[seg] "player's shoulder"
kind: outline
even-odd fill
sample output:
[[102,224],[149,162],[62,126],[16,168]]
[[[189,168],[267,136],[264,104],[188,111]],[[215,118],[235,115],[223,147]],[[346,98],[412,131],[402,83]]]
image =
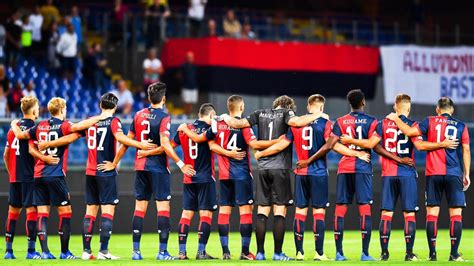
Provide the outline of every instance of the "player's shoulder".
[[378,120],[375,116],[370,115],[366,113],[364,113],[360,115],[363,116],[363,117],[368,119],[369,120],[373,121]]

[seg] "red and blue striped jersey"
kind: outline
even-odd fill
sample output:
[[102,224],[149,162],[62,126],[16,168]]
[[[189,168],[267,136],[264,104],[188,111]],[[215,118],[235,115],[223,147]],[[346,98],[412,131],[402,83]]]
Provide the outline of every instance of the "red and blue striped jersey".
[[[362,112],[352,112],[337,119],[333,127],[332,135],[338,138],[344,134],[345,134],[357,139],[369,139],[374,134],[376,134],[377,119]],[[339,162],[338,173],[357,173],[372,174],[372,165],[356,157],[343,156]],[[345,145],[349,148],[355,150],[364,150],[356,145]],[[370,153],[370,150],[366,151]]]
[[98,123],[91,127],[85,132],[87,141],[88,153],[88,157],[86,171],[86,175],[97,176],[101,177],[108,176],[115,176],[117,173],[115,169],[110,171],[104,172],[97,170],[97,165],[106,161],[113,162],[116,154],[116,146],[117,142],[114,136],[117,132],[122,132],[122,128],[120,120],[116,117],[110,117],[100,121]]
[[[53,141],[61,137],[71,133],[71,124],[68,120],[63,120],[53,117],[43,121],[28,130],[30,139],[36,142],[47,141]],[[49,148],[43,152],[48,155],[52,155],[58,157],[60,160],[57,165],[49,165],[40,160],[36,160],[34,171],[34,178],[49,177],[55,177],[66,176],[67,168],[68,150],[68,146],[61,146],[63,147]]]
[[[177,145],[181,145],[183,150],[184,162],[186,164],[192,165],[196,173],[194,176],[184,175],[183,180],[183,184],[215,182],[214,163],[214,155],[211,151],[207,142],[201,143],[195,143],[186,135],[182,132],[178,132],[175,136],[173,142]],[[212,140],[215,136],[212,130],[207,130],[211,127],[207,123],[199,120],[198,120],[187,126],[197,134],[205,133],[208,140]]]
[[212,130],[215,135],[215,139],[218,145],[227,150],[234,150],[239,149],[246,152],[246,159],[241,160],[237,160],[218,154],[217,154],[219,170],[219,179],[222,180],[234,179],[239,180],[252,179],[253,177],[251,171],[249,148],[249,143],[253,140],[257,140],[251,128],[236,129],[229,126],[223,121],[213,122]]
[[427,152],[426,161],[426,175],[442,175],[463,176],[463,166],[462,144],[469,144],[469,135],[467,127],[465,123],[447,114],[443,114],[439,116],[431,116],[424,119],[416,125],[419,131],[419,133],[423,135],[423,139],[430,142],[441,142],[447,138],[456,139],[460,140],[460,145],[455,149],[439,149]]
[[[291,127],[286,135],[287,140],[293,143],[298,160],[306,160],[316,153],[326,142],[326,140],[330,137],[332,128],[332,122],[324,118],[318,118],[310,124],[304,127]],[[307,166],[309,167],[294,170],[294,174],[301,175],[327,176],[328,172],[326,160],[326,155]]]
[[[133,121],[130,127],[130,131],[134,133],[136,141],[150,141],[158,146],[161,146],[160,138],[160,134],[164,134],[170,137],[170,124],[171,122],[169,114],[165,113],[162,108],[155,108],[149,107],[141,110],[135,114]],[[135,157],[135,170],[146,171],[161,173],[169,173],[169,163],[166,154],[164,153],[157,155],[150,156],[142,158],[138,158],[138,150]]]
[[[410,138],[404,135],[399,129],[394,121],[388,119],[384,119],[378,123],[376,131],[381,138],[381,145],[388,151],[401,158],[406,157],[414,159],[414,142],[419,141],[419,137],[414,137]],[[415,167],[402,164],[400,164],[388,158],[382,157],[382,176],[417,176],[417,172]],[[400,119],[405,123],[412,126],[415,122],[400,114]]]
[[[34,170],[35,160],[33,156],[29,153],[29,140],[21,140],[17,139],[10,128],[7,134],[7,140],[6,147],[10,149],[7,155],[9,159],[8,163],[9,175],[9,179],[10,183],[19,182],[29,182],[33,181]],[[22,131],[27,130],[35,126],[35,122],[30,119],[24,119],[24,118],[19,121],[18,125]]]

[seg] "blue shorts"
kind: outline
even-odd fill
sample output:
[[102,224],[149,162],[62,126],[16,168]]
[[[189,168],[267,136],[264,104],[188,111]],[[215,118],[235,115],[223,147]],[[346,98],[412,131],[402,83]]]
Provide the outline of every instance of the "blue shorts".
[[462,177],[447,175],[434,175],[432,176],[427,176],[426,179],[425,193],[426,201],[426,206],[441,206],[442,197],[444,191],[449,207],[452,208],[462,208],[466,207],[465,195],[463,191],[463,179]]
[[357,204],[373,204],[372,194],[373,196],[372,187],[373,174],[351,173],[343,173],[337,175],[337,195],[336,204],[352,204],[354,196],[356,193]]
[[100,177],[88,175],[86,177],[86,205],[115,205],[119,203],[116,176],[108,176]]
[[156,201],[168,201],[171,199],[170,178],[170,173],[160,173],[145,171],[136,171],[135,188],[135,198],[138,200],[145,200],[149,201],[153,193]]
[[383,176],[382,179],[382,189],[381,210],[394,211],[399,196],[402,204],[402,210],[405,212],[414,212],[419,210],[419,207],[417,203],[417,176]]
[[35,179],[33,202],[34,206],[47,206],[51,205],[56,206],[65,206],[70,205],[70,199],[69,190],[66,182],[64,177],[43,177]]
[[9,194],[9,205],[14,206],[12,207],[21,208],[23,207],[27,208],[33,206],[34,183],[33,181],[31,182],[18,182],[10,183]]
[[216,211],[217,207],[216,191],[215,182],[210,182],[206,183],[200,183],[184,184],[183,191],[183,210],[197,211],[201,210],[205,210]]
[[329,207],[328,196],[328,176],[301,175],[296,175],[295,182],[295,203],[296,207],[301,208],[306,208],[310,206],[310,201],[313,208],[324,208]]
[[250,205],[254,203],[253,195],[253,184],[252,179],[236,180],[231,179],[227,180],[220,180],[220,185],[219,206],[232,206],[239,205],[237,206]]

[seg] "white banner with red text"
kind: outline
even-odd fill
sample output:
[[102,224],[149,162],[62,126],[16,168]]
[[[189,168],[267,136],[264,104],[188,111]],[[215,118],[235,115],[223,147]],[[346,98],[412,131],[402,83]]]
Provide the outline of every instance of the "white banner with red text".
[[393,103],[396,95],[401,93],[405,93],[411,96],[413,103],[426,104],[435,104],[440,97],[447,96],[453,99],[456,104],[470,104],[474,103],[474,47],[452,47],[448,48],[428,47],[409,45],[403,45],[399,46],[382,46],[380,49],[382,63],[384,82],[385,102],[389,104]]

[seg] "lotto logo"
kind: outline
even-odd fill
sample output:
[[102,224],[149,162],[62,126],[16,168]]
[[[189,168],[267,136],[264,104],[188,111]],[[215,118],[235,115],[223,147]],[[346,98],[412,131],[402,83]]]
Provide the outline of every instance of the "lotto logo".
[[248,202],[248,204],[253,204],[254,200],[253,202],[253,199],[250,199]]
[[415,208],[415,211],[418,211],[419,209],[419,207],[417,205]]
[[167,198],[167,200],[170,200],[171,199],[171,195],[168,195]]
[[61,202],[61,205],[64,206],[68,204],[68,201],[65,201]]
[[113,202],[114,204],[118,204],[119,203],[119,199],[115,199]]
[[217,209],[217,207],[219,206],[215,205],[211,208],[216,209]]
[[294,203],[294,200],[288,200],[290,201],[287,203],[292,204]]

